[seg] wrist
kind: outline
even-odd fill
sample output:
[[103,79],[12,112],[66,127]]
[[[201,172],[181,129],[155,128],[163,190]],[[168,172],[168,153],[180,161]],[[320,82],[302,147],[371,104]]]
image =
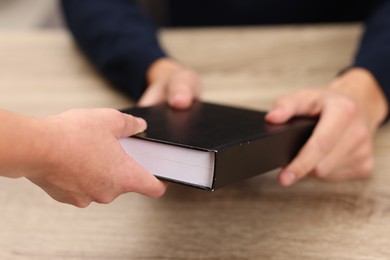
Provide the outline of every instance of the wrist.
[[357,104],[362,114],[368,122],[371,129],[376,129],[385,119],[388,113],[388,106],[386,98],[379,84],[376,80],[372,73],[365,69],[361,68],[351,68],[332,82],[330,86],[331,89],[341,92],[354,100]]
[[48,167],[50,153],[49,152],[50,145],[47,141],[47,128],[40,123],[41,119],[20,115],[5,111],[1,111],[0,114],[5,123],[0,131],[3,139],[0,149],[2,155],[0,159],[0,175],[13,178],[22,177],[29,177],[37,173],[40,169]]
[[50,173],[54,163],[54,158],[57,153],[55,147],[59,140],[55,140],[54,136],[55,136],[52,123],[47,119],[50,117],[42,117],[40,118],[29,118],[29,134],[27,137],[29,141],[28,149],[25,150],[25,154],[27,154],[26,168],[25,172],[23,176],[28,178],[43,177],[40,175]]

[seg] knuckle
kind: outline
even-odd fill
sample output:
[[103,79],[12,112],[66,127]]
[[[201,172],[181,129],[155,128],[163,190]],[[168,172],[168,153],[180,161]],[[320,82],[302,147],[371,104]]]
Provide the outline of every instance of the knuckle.
[[316,166],[313,171],[314,175],[315,176],[319,178],[325,178],[330,172],[329,168],[325,165],[323,164],[319,164],[321,165]]
[[75,198],[73,202],[71,204],[79,208],[85,208],[89,206],[91,201],[88,201],[84,199],[76,198]]
[[370,137],[370,134],[368,129],[367,126],[363,125],[364,124],[359,124],[359,125],[355,127],[354,134],[354,139],[355,139],[357,143],[362,143],[368,141]]
[[358,112],[358,108],[356,103],[351,99],[343,97],[338,99],[338,104],[340,108],[341,108],[343,112],[347,117],[348,118],[352,118],[356,116]]
[[334,138],[329,134],[323,133],[321,134],[316,136],[314,145],[317,146],[317,147],[322,154],[328,154],[332,149],[335,141]]
[[94,201],[100,204],[107,204],[111,203],[114,199],[116,197],[112,196],[106,194],[102,194],[97,196],[94,198]]

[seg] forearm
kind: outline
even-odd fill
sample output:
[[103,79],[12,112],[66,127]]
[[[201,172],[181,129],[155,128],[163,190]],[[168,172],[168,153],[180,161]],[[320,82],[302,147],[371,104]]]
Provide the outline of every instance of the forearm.
[[0,129],[1,142],[0,149],[0,176],[13,177],[11,178],[22,177],[27,177],[32,175],[35,169],[46,167],[50,160],[50,153],[49,149],[50,145],[48,142],[49,129],[41,125],[40,120],[32,117],[23,116],[2,110],[0,112],[0,116],[2,123]]
[[76,42],[97,69],[100,72],[115,86],[134,98],[139,98],[143,92],[146,86],[146,73],[151,64],[165,55],[158,42],[155,29],[151,23],[142,13],[134,1],[126,0],[95,0],[92,5],[89,1],[69,0],[62,0],[62,4],[66,20],[69,27],[75,38]]

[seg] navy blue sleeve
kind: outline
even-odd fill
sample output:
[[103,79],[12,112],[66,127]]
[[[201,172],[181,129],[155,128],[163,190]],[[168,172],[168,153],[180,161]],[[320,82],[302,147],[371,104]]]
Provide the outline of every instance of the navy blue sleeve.
[[388,103],[390,105],[390,0],[384,0],[377,4],[366,21],[366,29],[359,47],[353,66],[356,67],[361,67],[370,71],[374,76],[382,88]]
[[140,10],[134,0],[95,0],[91,1],[81,0],[62,0],[62,6],[67,24],[71,31],[78,45],[100,73],[101,73],[115,86],[119,88],[127,94],[136,99],[142,95],[146,85],[146,73],[149,66],[156,60],[166,55],[161,48],[158,42],[155,29],[152,24]]

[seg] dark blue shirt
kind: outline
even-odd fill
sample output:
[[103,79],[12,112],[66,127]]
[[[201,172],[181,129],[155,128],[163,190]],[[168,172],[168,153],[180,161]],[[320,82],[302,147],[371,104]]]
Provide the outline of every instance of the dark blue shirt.
[[[372,72],[382,88],[389,103],[390,97],[390,0],[316,0],[211,0],[171,0],[166,2],[169,16],[168,25],[173,26],[242,25],[257,24],[312,23],[331,22],[364,21],[366,29],[352,66],[365,68]],[[148,68],[156,59],[167,56],[158,43],[155,26],[144,14],[133,0],[61,0],[66,20],[78,44],[94,65],[109,81],[134,98],[140,98],[146,86],[146,72]]]

